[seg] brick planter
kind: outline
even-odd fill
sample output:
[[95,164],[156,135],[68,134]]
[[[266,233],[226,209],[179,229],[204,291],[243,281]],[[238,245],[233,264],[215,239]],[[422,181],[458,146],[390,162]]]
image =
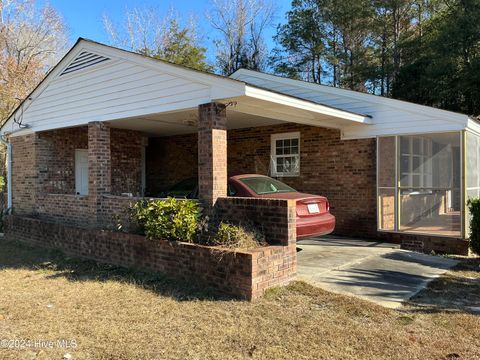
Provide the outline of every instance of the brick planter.
[[149,240],[142,236],[94,229],[86,229],[24,217],[10,215],[5,218],[5,238],[47,248],[58,249],[69,255],[90,259],[122,266],[163,273],[180,280],[193,280],[239,298],[251,300],[262,296],[269,287],[286,284],[296,277],[296,248],[294,244],[289,246],[269,246],[247,251],[236,251],[187,243],[156,240]]

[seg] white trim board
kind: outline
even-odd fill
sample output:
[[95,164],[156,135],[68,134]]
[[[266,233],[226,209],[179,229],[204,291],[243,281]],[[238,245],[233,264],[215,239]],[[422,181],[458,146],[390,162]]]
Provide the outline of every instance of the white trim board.
[[323,105],[358,114],[363,114],[371,116],[370,121],[366,122],[370,126],[358,126],[354,121],[341,127],[342,137],[346,139],[371,138],[378,136],[406,134],[416,132],[456,131],[471,128],[477,128],[480,132],[480,125],[478,125],[466,115],[398,100],[378,96],[359,92],[295,80],[249,70],[241,69],[231,75],[232,78],[246,82],[247,87],[251,85],[303,99]]

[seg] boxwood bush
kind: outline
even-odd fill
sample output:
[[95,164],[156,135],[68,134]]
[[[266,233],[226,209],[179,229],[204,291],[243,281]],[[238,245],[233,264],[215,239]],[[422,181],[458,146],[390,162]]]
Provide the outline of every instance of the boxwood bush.
[[169,198],[165,200],[140,200],[133,205],[129,210],[129,217],[130,227],[134,232],[146,235],[148,238],[155,239],[190,242],[196,242],[197,231],[201,217],[201,209],[197,201],[191,200],[178,200],[173,198]]
[[140,200],[131,205],[127,212],[117,218],[116,230],[144,235],[151,239],[190,242],[232,248],[249,249],[266,245],[264,235],[255,227],[249,223],[233,224],[216,219],[212,219],[202,216],[202,210],[198,202],[194,200],[179,200],[172,198],[159,200]]
[[470,226],[470,247],[476,254],[480,255],[480,199],[478,198],[476,199],[469,199],[467,203],[471,215]]

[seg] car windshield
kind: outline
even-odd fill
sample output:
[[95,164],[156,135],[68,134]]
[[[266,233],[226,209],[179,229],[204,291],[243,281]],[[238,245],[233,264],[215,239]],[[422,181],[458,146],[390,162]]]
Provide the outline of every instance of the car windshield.
[[252,177],[250,178],[243,178],[239,180],[250,188],[254,192],[259,195],[280,193],[295,192],[297,191],[282,182],[268,177]]

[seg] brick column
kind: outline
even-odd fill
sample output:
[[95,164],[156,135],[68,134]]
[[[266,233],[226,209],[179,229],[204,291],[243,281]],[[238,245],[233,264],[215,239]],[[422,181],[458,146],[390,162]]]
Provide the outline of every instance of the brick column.
[[39,187],[39,171],[37,168],[37,145],[38,133],[34,133],[23,136],[11,137],[11,142],[13,150],[12,163],[12,196],[14,212],[20,215],[31,215],[36,212],[37,204],[37,191]]
[[225,105],[216,103],[207,103],[199,106],[198,110],[199,114],[198,131],[198,167],[199,189],[199,198],[208,213],[214,206],[218,197],[223,197],[227,196],[227,149],[226,110]]
[[[36,184],[36,197],[40,196],[45,195],[46,191],[46,187],[48,183],[50,169],[49,164],[54,157],[55,159],[55,150],[51,146],[50,140],[44,136],[42,136],[42,133],[35,133],[35,149],[36,169],[37,173]],[[39,203],[40,202],[36,201],[38,207]]]
[[90,208],[92,216],[92,225],[100,225],[101,217],[103,195],[111,193],[111,161],[110,138],[110,129],[107,124],[100,122],[90,122],[88,125],[88,160],[89,184],[88,188],[90,201]]

